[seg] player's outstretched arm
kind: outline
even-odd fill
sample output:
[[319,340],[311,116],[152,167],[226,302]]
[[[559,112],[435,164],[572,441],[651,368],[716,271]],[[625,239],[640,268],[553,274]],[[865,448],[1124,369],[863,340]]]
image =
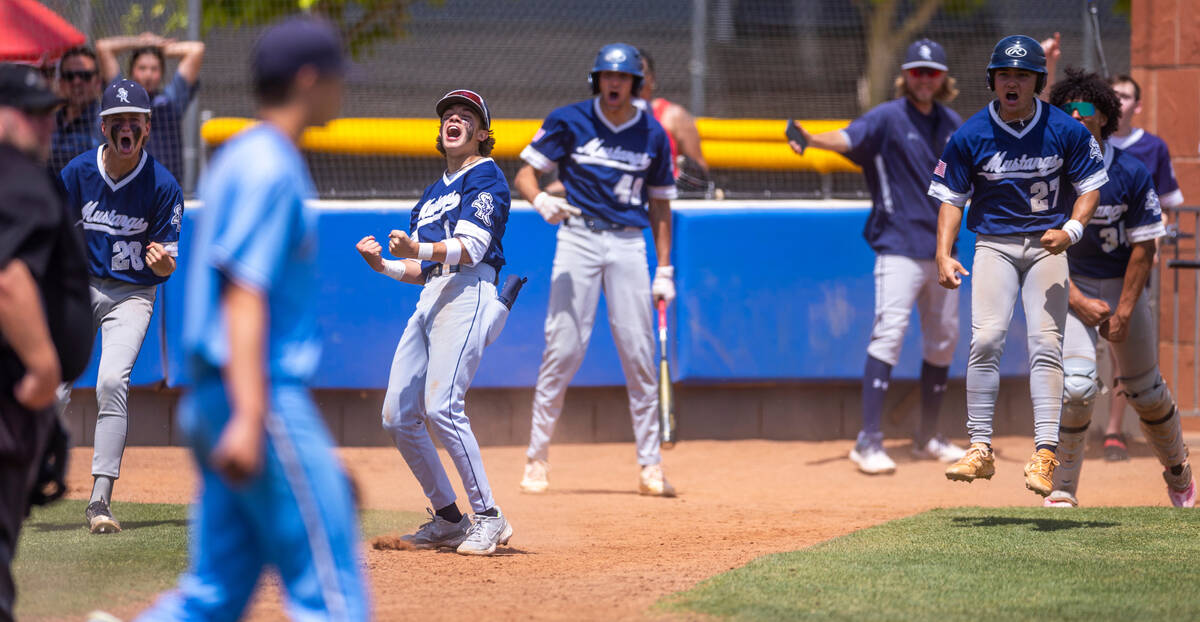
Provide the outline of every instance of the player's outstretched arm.
[[1126,338],[1128,331],[1128,323],[1138,299],[1144,290],[1151,270],[1156,249],[1156,240],[1147,240],[1132,244],[1131,255],[1127,265],[1121,294],[1116,310],[1100,328],[1101,335],[1111,342],[1121,342]]
[[264,423],[267,412],[267,382],[264,368],[267,313],[265,294],[231,280],[222,292],[222,309],[227,329],[229,357],[223,372],[225,384],[228,388],[232,412],[209,459],[212,467],[223,477],[233,483],[240,483],[255,475],[261,467],[264,448]]
[[938,281],[940,285],[948,289],[957,289],[961,284],[961,277],[970,274],[952,255],[952,249],[960,227],[963,213],[963,209],[950,203],[943,202],[939,208],[935,260],[938,270]]
[[0,334],[14,351],[25,368],[25,375],[13,389],[15,399],[29,410],[41,410],[54,402],[56,389],[61,382],[61,367],[57,352],[52,341],[36,283],[26,264],[18,259],[11,259],[0,271]]
[[[803,134],[807,140],[808,146],[844,154],[850,149],[850,145],[842,131],[837,130],[815,134],[811,134],[797,121],[793,123]],[[789,141],[789,145],[795,153],[801,154],[802,151],[801,146],[793,141]]]

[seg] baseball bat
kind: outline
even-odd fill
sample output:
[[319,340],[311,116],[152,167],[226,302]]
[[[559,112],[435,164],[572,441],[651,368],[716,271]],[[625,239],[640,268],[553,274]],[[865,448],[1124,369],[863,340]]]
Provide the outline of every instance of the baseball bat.
[[661,438],[661,448],[670,449],[676,445],[676,421],[670,372],[667,350],[667,323],[666,314],[667,302],[661,298],[657,303],[660,349],[659,412]]

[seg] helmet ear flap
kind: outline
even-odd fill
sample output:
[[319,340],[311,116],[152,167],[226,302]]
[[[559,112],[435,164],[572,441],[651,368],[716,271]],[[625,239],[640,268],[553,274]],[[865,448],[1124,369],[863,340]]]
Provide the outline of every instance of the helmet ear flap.
[[643,84],[644,78],[640,77],[634,76],[633,81],[631,93],[633,97],[638,97],[640,93]]
[[989,69],[986,73],[986,81],[989,91],[994,91],[994,71]]
[[593,72],[588,74],[588,83],[590,88],[593,95],[599,94],[600,86],[599,88],[598,74],[597,72]]
[[1044,73],[1039,73],[1035,87],[1035,94],[1041,94],[1047,81],[1047,75]]

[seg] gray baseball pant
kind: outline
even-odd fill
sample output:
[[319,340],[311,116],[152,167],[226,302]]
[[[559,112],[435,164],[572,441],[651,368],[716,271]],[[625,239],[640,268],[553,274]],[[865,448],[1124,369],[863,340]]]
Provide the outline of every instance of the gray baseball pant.
[[[1144,291],[1139,297],[1129,319],[1127,335],[1121,342],[1109,342],[1122,376],[1118,379],[1139,417],[1143,432],[1163,467],[1169,468],[1187,461],[1187,449],[1182,437],[1181,422],[1175,409],[1174,399],[1158,371],[1158,342],[1149,297]],[[1096,352],[1099,335],[1096,327],[1086,326],[1073,312],[1067,316],[1063,353],[1067,385],[1057,456],[1061,463],[1054,473],[1055,489],[1075,494],[1080,480],[1086,431],[1091,421],[1095,398],[1099,393]],[[1084,296],[1104,300],[1115,313],[1123,288],[1123,278],[1101,279],[1073,276],[1072,281]]]
[[639,465],[646,466],[660,463],[657,380],[655,367],[650,285],[645,239],[641,230],[631,227],[615,231],[593,232],[575,218],[559,226],[545,330],[546,345],[533,400],[530,445],[527,452],[529,458],[547,460],[550,440],[561,413],[567,386],[579,368],[589,343],[600,293],[605,293],[610,325],[625,376]]
[[867,351],[869,356],[893,366],[897,363],[914,304],[919,313],[923,343],[923,359],[932,365],[940,367],[950,366],[959,335],[958,300],[958,289],[951,290],[939,286],[936,265],[933,260],[922,260],[894,254],[879,254],[875,264],[875,315],[873,329]]
[[474,512],[484,512],[495,505],[478,444],[465,411],[465,395],[480,363],[484,348],[497,334],[496,325],[505,321],[508,311],[497,298],[495,269],[485,264],[462,267],[460,272],[429,278],[395,351],[382,413],[382,422],[433,506],[439,509],[454,503],[456,496],[425,423],[426,418],[454,462]]
[[1062,344],[1068,305],[1068,266],[1065,254],[1053,255],[1041,248],[1040,233],[1019,235],[997,236],[978,235],[972,274],[972,334],[966,380],[968,418],[967,426],[971,442],[990,443],[1000,377],[998,366],[1018,295],[1021,299],[1026,317],[1030,366],[1030,390],[1033,406],[1036,444],[1057,444],[1063,392]]
[[101,331],[101,353],[96,384],[98,412],[94,437],[92,474],[118,478],[128,430],[127,400],[131,372],[143,343],[153,310],[157,287],[133,284],[111,279],[94,278],[89,282],[94,325]]

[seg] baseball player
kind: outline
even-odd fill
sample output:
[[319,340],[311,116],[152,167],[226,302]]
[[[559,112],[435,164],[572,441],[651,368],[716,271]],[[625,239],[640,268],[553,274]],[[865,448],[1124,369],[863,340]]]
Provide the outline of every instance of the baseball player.
[[[603,46],[596,58],[589,77],[594,98],[553,110],[521,155],[526,164],[519,170],[513,185],[550,224],[559,225],[545,333],[546,347],[539,372],[532,410],[532,425],[522,490],[537,493],[548,489],[548,445],[560,414],[567,385],[581,364],[590,338],[600,291],[605,291],[611,327],[626,378],[640,470],[639,492],[646,495],[673,496],[674,490],[662,475],[653,336],[648,295],[669,302],[674,298],[673,268],[670,264],[671,228],[670,200],[676,197],[669,142],[659,122],[633,104],[643,78],[640,52],[630,45],[619,43]],[[538,175],[556,169],[566,190],[566,199],[552,196],[540,189]],[[651,285],[642,229],[652,227],[658,265]]]
[[[1141,112],[1140,85],[1128,74],[1120,74],[1112,77],[1110,82],[1121,104],[1120,124],[1109,140],[1111,144],[1138,159],[1149,169],[1162,208],[1171,208],[1184,204],[1184,198],[1175,176],[1168,147],[1161,138],[1133,125],[1134,117]],[[1121,431],[1126,408],[1123,396],[1118,394],[1110,396],[1110,412],[1104,436],[1104,451],[1107,460],[1127,460],[1128,454],[1125,439]],[[1152,316],[1154,313],[1154,299],[1148,300]]]
[[[1096,206],[1100,188],[1107,180],[1101,148],[1086,129],[1064,112],[1037,99],[1046,77],[1044,52],[1038,42],[1022,34],[1001,39],[994,48],[987,70],[988,85],[997,98],[956,130],[934,170],[928,194],[942,202],[939,211],[936,258],[941,286],[956,289],[967,272],[951,253],[967,200],[972,200],[966,224],[977,236],[972,297],[972,334],[966,381],[970,449],[945,472],[950,480],[990,479],[995,469],[991,446],[992,422],[999,382],[998,364],[1018,294],[1026,314],[1036,449],[1025,468],[1026,487],[1043,497],[1051,492],[1063,391],[1062,344],[1067,307],[1067,261],[1063,251],[1079,240]],[[1059,196],[1068,183],[1079,197],[1071,204]]]
[[[921,373],[922,414],[914,435],[913,456],[953,463],[966,452],[937,434],[937,422],[958,337],[958,291],[937,286],[937,268],[934,262],[938,202],[927,195],[927,180],[951,134],[963,123],[959,115],[945,105],[957,96],[954,79],[947,76],[946,54],[940,44],[925,38],[910,44],[896,82],[897,98],[876,107],[841,130],[812,135],[797,124],[810,146],[840,152],[862,167],[872,198],[872,210],[862,233],[876,254],[875,275],[876,311],[862,383],[863,425],[850,458],[863,474],[891,474],[897,466],[883,448],[881,422],[884,399],[914,304],[919,308],[925,352]],[[793,150],[802,153],[801,145],[790,141]]]
[[316,319],[317,220],[304,203],[316,194],[298,143],[305,127],[323,124],[336,115],[341,103],[345,62],[337,35],[326,22],[298,17],[267,27],[252,52],[252,75],[260,123],[232,138],[213,159],[199,188],[203,204],[188,276],[183,345],[193,384],[179,405],[179,423],[191,447],[202,482],[190,528],[192,560],[176,589],[160,598],[139,620],[239,620],[263,570],[271,566],[287,593],[286,606],[292,620],[368,620],[369,610],[352,489],[323,420],[306,389],[322,350]]
[[[505,261],[501,242],[511,205],[508,184],[499,166],[489,156],[494,146],[489,111],[483,97],[468,89],[447,92],[435,105],[441,122],[436,147],[445,155],[447,168],[439,180],[428,186],[412,211],[409,232],[391,231],[388,250],[403,261],[381,259],[382,246],[372,235],[362,238],[356,247],[371,268],[399,281],[423,285],[421,296],[395,351],[381,420],[435,509],[430,511],[431,520],[405,538],[418,548],[450,547],[465,555],[489,555],[508,542],[514,530],[495,503],[476,440],[465,412],[465,395],[480,362],[484,347],[496,337],[509,309],[497,299],[496,278]],[[425,424],[427,418],[454,461],[474,513],[474,522],[457,508],[456,497]]]
[[[1165,235],[1160,204],[1150,172],[1135,156],[1104,141],[1104,162],[1109,181],[1101,187],[1099,204],[1080,241],[1067,251],[1070,274],[1070,305],[1063,345],[1064,399],[1058,456],[1062,464],[1054,473],[1054,489],[1043,503],[1051,507],[1075,507],[1086,433],[1090,423],[1094,400],[1100,391],[1096,362],[1097,333],[1110,342],[1123,377],[1118,379],[1139,417],[1144,434],[1163,467],[1169,500],[1175,507],[1194,507],[1196,491],[1174,399],[1158,370],[1158,351],[1154,321],[1144,293],[1156,248],[1155,240]],[[1117,94],[1100,75],[1067,69],[1066,79],[1054,85],[1048,102],[1070,113],[1101,142],[1116,130],[1122,113]]]
[[97,413],[92,464],[94,483],[86,515],[92,533],[119,533],[120,524],[111,514],[112,488],[119,475],[128,427],[127,398],[131,373],[148,328],[158,287],[174,272],[184,204],[182,192],[175,178],[143,148],[151,131],[150,96],[135,82],[120,79],[104,89],[99,121],[107,143],[74,158],[60,173],[68,194],[68,205],[83,230],[88,253],[93,324],[101,332],[101,354],[96,384]]

